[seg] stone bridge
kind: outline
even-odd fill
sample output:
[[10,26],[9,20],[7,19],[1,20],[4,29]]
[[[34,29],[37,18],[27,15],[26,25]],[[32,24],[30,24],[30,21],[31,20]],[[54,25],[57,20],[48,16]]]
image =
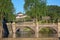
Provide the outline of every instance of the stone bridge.
[[15,34],[15,33],[18,28],[22,31],[24,31],[24,27],[25,28],[29,27],[30,28],[35,32],[35,36],[38,37],[38,36],[40,29],[48,27],[49,28],[54,29],[57,33],[57,37],[60,37],[60,23],[55,24],[57,23],[49,23],[39,24],[39,22],[37,27],[36,24],[33,22],[25,22],[17,23],[13,22],[12,25],[12,27],[13,31],[12,29],[14,36]]
[[25,28],[29,27],[30,28],[35,32],[35,36],[38,37],[38,36],[40,29],[48,27],[49,28],[54,29],[57,33],[58,35],[58,25],[54,23],[49,23],[45,24],[47,23],[43,24],[39,24],[39,22],[37,27],[36,24],[33,22],[24,22],[22,23],[16,23],[15,26],[15,30],[19,28],[20,28],[21,31],[24,31],[24,27]]

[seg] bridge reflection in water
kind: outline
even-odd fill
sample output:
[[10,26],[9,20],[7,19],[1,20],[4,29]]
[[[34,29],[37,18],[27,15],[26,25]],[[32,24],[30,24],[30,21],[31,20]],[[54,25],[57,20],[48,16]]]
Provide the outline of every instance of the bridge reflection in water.
[[[16,34],[16,38],[36,38],[35,34],[31,34],[28,32],[22,32],[19,34],[20,33]],[[38,38],[57,38],[57,34],[53,34],[47,35],[49,34],[42,34],[44,35],[41,34],[40,33]],[[10,36],[7,38],[13,38],[13,35],[11,33]]]
[[[31,34],[30,32],[25,32],[21,31],[21,32],[16,34],[16,38],[36,38],[35,34]],[[41,35],[43,34],[37,34],[40,36],[37,38],[57,38],[57,34],[53,34],[47,35],[49,34],[45,34]],[[13,38],[13,37],[12,33],[8,38]]]

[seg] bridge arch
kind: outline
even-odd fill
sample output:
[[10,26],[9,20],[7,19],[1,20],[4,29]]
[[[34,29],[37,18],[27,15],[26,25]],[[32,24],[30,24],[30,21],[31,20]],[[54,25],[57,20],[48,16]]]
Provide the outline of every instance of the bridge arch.
[[57,26],[53,25],[54,26],[49,25],[47,26],[39,26],[39,30],[43,28],[48,28],[53,29],[57,31],[58,31],[58,26],[56,25]]
[[[39,29],[39,34],[41,34],[44,36],[49,37],[57,37],[57,30],[53,29],[55,28],[49,27],[43,27]],[[40,36],[41,35],[39,35],[39,36]]]
[[32,28],[28,27],[24,27],[23,30],[23,37],[35,37],[35,32]]
[[34,29],[27,26],[23,28],[23,31],[29,31],[35,33]]

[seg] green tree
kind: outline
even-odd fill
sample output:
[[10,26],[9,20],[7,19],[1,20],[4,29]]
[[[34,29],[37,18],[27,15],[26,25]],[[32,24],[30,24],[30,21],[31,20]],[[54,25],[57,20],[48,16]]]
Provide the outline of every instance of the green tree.
[[31,18],[40,19],[40,18],[43,14],[45,17],[46,11],[45,12],[46,9],[46,0],[32,0],[28,1],[30,0],[25,0],[24,8],[27,15],[29,15]]
[[[1,28],[2,24],[2,20],[4,15],[7,20],[11,20],[11,18],[15,17],[11,15],[15,15],[13,14],[15,10],[14,9],[13,2],[12,4],[11,0],[0,0],[0,33],[1,31],[0,35],[1,35],[0,37],[2,37],[2,27]],[[13,20],[13,19],[12,18],[12,20]]]
[[52,5],[48,6],[47,7],[48,11],[47,9],[47,15],[50,16],[51,20],[52,23],[54,19],[55,22],[58,22],[58,19],[60,19],[60,6]]
[[12,17],[15,17],[11,15],[15,15],[13,14],[15,10],[14,9],[13,2],[12,4],[11,0],[0,0],[0,18],[2,21],[2,17],[5,16],[7,20],[11,20]]
[[[46,0],[25,0],[24,9],[25,9],[25,13],[32,18],[36,20],[35,22],[37,29],[36,27],[37,31],[36,33],[38,33],[38,19],[39,21],[41,16],[45,16],[46,12]],[[37,34],[37,36],[38,36],[38,35]]]

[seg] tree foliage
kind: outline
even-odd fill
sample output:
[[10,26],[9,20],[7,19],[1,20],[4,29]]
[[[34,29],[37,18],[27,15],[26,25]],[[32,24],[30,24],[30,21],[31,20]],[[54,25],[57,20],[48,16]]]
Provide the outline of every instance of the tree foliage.
[[46,0],[25,0],[24,9],[25,9],[25,13],[31,17],[31,18],[40,19],[41,16],[45,16],[46,10],[45,12],[46,8]]
[[60,6],[52,5],[48,6],[47,7],[48,11],[47,9],[47,15],[50,16],[51,20],[55,20],[55,22],[59,21],[57,20],[60,19]]
[[12,4],[11,0],[0,0],[0,18],[1,20],[2,16],[6,16],[4,17],[8,20],[11,20],[11,18],[14,19],[11,17],[15,17],[11,15],[15,15],[13,14],[15,10],[14,9],[13,2]]

